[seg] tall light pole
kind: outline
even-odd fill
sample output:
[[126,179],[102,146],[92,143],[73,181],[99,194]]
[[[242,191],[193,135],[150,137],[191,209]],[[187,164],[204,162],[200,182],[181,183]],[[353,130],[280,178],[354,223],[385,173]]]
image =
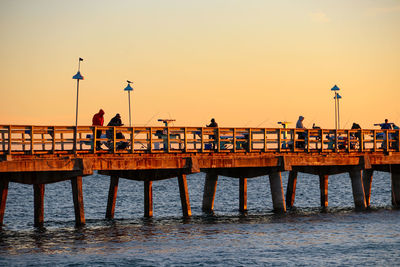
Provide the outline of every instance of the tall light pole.
[[340,94],[339,96],[339,93],[336,94],[337,108],[338,124],[338,129],[340,129],[340,113],[339,102],[341,101],[338,101],[342,98]]
[[335,99],[335,128],[337,131],[338,127],[338,106],[337,97],[338,93],[336,93],[340,90],[338,86],[337,88],[337,85],[333,85],[335,86],[331,88],[332,89],[330,90],[335,92],[334,101]]
[[81,58],[79,58],[78,67],[78,71],[72,78],[77,80],[77,92],[76,109],[76,125],[75,123],[76,127],[78,123],[78,107],[79,91],[79,81],[84,79],[80,72],[80,62],[84,60]]
[[129,124],[130,128],[132,126],[131,123],[131,112],[130,97],[130,92],[134,90],[133,89],[130,84],[132,83],[131,81],[127,80],[127,82],[128,84],[124,90],[124,91],[128,91],[128,95],[129,111]]

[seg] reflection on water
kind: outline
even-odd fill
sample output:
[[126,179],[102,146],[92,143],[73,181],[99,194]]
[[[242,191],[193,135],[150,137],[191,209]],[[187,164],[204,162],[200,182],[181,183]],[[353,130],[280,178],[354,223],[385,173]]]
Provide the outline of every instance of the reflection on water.
[[318,177],[304,175],[299,177],[297,189],[295,207],[286,214],[273,214],[267,176],[248,181],[248,214],[238,213],[238,180],[221,177],[218,185],[214,216],[201,213],[202,191],[204,176],[200,174],[189,176],[188,184],[193,217],[182,219],[177,181],[173,179],[154,182],[154,218],[148,219],[143,218],[143,184],[134,181],[120,180],[115,220],[104,220],[109,178],[96,175],[84,179],[84,197],[87,222],[85,227],[75,228],[72,198],[69,183],[52,184],[46,187],[45,204],[45,228],[32,227],[33,215],[31,210],[33,196],[31,186],[11,184],[9,191],[5,221],[6,225],[0,232],[0,265],[81,265],[121,265],[152,266],[189,265],[193,266],[216,265],[319,265],[396,265],[400,259],[400,211],[390,208],[390,178],[379,173],[374,176],[371,201],[373,209],[363,212],[354,212],[350,180],[346,175],[332,176],[329,186],[329,208],[323,212],[319,207],[319,191]]

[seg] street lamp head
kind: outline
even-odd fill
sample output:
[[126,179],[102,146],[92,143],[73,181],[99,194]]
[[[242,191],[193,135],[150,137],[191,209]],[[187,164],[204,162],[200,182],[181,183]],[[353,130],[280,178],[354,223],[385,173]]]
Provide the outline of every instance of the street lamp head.
[[338,86],[337,85],[333,85],[335,86],[331,88],[331,91],[339,91],[340,90]]
[[76,75],[75,73],[75,75],[71,78],[78,80],[83,80],[84,78],[81,74],[79,70]]
[[129,82],[128,84],[124,90],[125,91],[133,91],[133,89],[130,84]]

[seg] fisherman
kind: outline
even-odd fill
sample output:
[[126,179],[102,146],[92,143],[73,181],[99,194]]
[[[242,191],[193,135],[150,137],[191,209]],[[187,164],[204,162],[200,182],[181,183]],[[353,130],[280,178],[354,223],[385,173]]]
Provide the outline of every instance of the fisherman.
[[[92,126],[103,126],[104,122],[104,115],[105,113],[102,108],[101,110],[100,108],[99,112],[94,115],[92,119]],[[96,139],[101,138],[102,130],[96,130]],[[96,149],[98,150],[102,150],[100,141],[96,141]]]
[[[107,125],[108,126],[121,126],[125,125],[122,123],[121,117],[119,113],[117,113],[110,121]],[[108,146],[111,150],[112,146],[113,134],[113,129],[108,129],[106,132],[107,138],[109,139]],[[117,149],[123,149],[127,147],[129,143],[121,141],[117,143]],[[117,140],[118,139],[125,139],[124,135],[120,132],[117,132],[115,136]]]
[[[303,141],[304,140],[306,139],[306,133],[304,132],[299,132],[298,135],[298,139],[302,140],[297,142],[296,147],[299,148],[305,148],[305,141]],[[304,125],[303,124],[304,117],[303,116],[299,116],[298,120],[296,124],[296,128],[301,129],[305,129]]]
[[[209,138],[214,140],[212,144],[214,150],[216,149],[217,139],[218,139],[217,137],[217,133],[218,133],[216,129],[216,135],[210,135]],[[210,124],[208,125],[205,126],[207,127],[218,127],[218,123],[216,122],[214,118],[212,118]]]
[[385,118],[385,123],[380,124],[381,129],[392,129],[392,123],[389,123],[387,118],[386,120]]

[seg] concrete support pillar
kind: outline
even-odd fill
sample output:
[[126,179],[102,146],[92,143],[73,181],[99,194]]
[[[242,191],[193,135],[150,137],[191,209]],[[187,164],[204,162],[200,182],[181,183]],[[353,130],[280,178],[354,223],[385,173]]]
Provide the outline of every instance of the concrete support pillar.
[[0,226],[3,225],[4,213],[5,213],[6,203],[8,191],[8,187],[9,181],[7,180],[1,180],[0,185]]
[[293,207],[295,200],[295,194],[297,182],[297,178],[298,172],[296,171],[290,171],[289,174],[287,187],[286,198],[286,204],[289,208]]
[[82,176],[78,176],[71,179],[72,190],[74,206],[75,216],[75,221],[77,226],[80,226],[85,224],[84,205],[83,199],[82,184]]
[[400,173],[393,173],[391,174],[392,184],[392,205],[398,208],[400,207]]
[[366,169],[364,170],[363,171],[363,182],[364,190],[366,205],[368,207],[370,207],[370,203],[371,191],[373,176],[373,169]]
[[34,225],[35,227],[39,227],[43,226],[44,222],[44,199],[45,185],[43,184],[35,184],[33,185],[34,193]]
[[327,208],[328,206],[328,175],[319,175],[320,183],[320,195],[321,207],[323,208]]
[[355,208],[359,210],[363,210],[366,209],[366,205],[362,175],[362,171],[360,170],[355,170],[357,171],[353,171],[349,172],[351,180],[352,186],[353,196],[354,200]]
[[274,172],[269,175],[270,184],[272,199],[273,204],[273,208],[275,212],[286,212],[286,208],[284,195],[282,183],[281,172]]
[[247,178],[239,178],[239,211],[242,212],[246,212],[247,210]]
[[212,212],[214,207],[214,203],[215,195],[217,187],[218,175],[213,173],[207,173],[206,175],[204,188],[203,197],[202,210],[205,212]]
[[153,205],[152,186],[152,181],[148,180],[150,181],[144,181],[144,216],[147,217],[152,217],[153,215]]
[[114,217],[115,205],[117,196],[119,177],[117,176],[111,176],[110,179],[110,184],[108,196],[107,206],[106,215],[106,219],[113,219]]
[[182,175],[178,175],[178,180],[180,195],[182,210],[183,216],[186,217],[190,217],[191,215],[191,210],[189,198],[188,188],[187,183],[186,174],[180,174]]

